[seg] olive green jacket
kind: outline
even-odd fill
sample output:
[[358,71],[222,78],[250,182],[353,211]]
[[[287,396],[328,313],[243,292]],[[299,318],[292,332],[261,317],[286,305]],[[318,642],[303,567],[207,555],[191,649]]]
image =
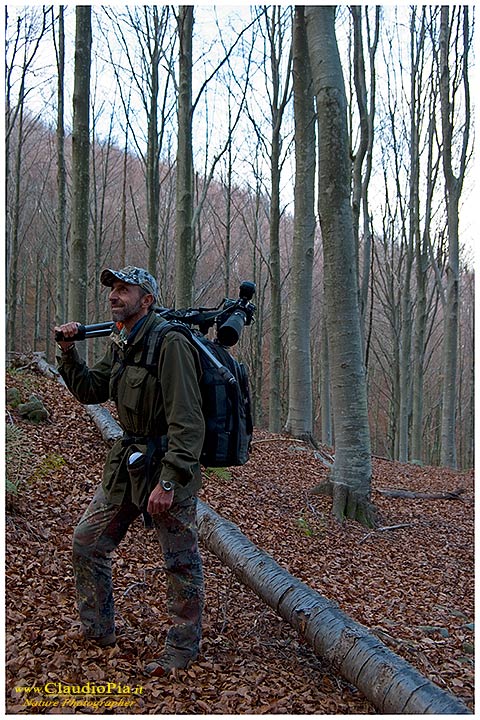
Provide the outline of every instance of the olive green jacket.
[[174,483],[174,501],[180,501],[196,493],[201,486],[201,474],[199,460],[204,438],[204,421],[201,408],[201,396],[198,382],[201,372],[197,351],[182,333],[171,331],[164,336],[160,350],[157,378],[146,369],[137,365],[123,365],[124,361],[135,363],[140,361],[146,336],[154,326],[166,322],[152,311],[131,342],[123,342],[117,332],[112,334],[112,341],[104,357],[90,369],[74,348],[59,356],[59,371],[73,395],[83,404],[98,404],[113,398],[117,408],[120,425],[128,437],[167,437],[167,448],[162,460],[157,465],[148,485],[146,479],[130,479],[127,468],[128,457],[136,450],[147,452],[146,440],[127,445],[121,439],[115,443],[108,456],[103,473],[103,487],[110,502],[120,504],[129,489],[133,501],[140,507],[145,506],[148,496],[155,484],[164,479]]

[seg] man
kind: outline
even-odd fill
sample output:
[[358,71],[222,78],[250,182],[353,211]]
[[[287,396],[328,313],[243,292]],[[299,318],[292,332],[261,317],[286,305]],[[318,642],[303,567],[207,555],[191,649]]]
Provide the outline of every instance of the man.
[[73,395],[82,403],[93,404],[114,399],[124,435],[111,449],[104,468],[103,480],[74,532],[73,545],[73,562],[76,581],[78,607],[84,636],[103,647],[116,644],[112,584],[111,555],[124,537],[131,523],[146,509],[151,516],[163,552],[167,579],[167,604],[172,623],[167,635],[163,654],[145,667],[146,674],[163,677],[174,668],[186,668],[199,654],[203,603],[203,577],[196,523],[196,493],[201,486],[200,455],[205,434],[198,381],[200,368],[197,352],[182,333],[171,331],[165,334],[161,345],[156,376],[140,363],[150,333],[155,332],[166,322],[152,311],[158,295],[156,280],[144,269],[128,266],[119,271],[105,269],[101,274],[101,284],[111,288],[109,296],[112,318],[118,324],[105,356],[90,369],[80,357],[73,340],[77,331],[77,323],[68,323],[56,328],[64,337],[60,343],[59,371]]

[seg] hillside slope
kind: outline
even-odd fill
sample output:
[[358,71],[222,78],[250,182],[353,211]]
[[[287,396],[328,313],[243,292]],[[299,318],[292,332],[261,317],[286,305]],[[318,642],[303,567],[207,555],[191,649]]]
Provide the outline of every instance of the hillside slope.
[[[102,650],[77,642],[72,631],[78,628],[70,556],[72,530],[100,477],[106,449],[87,413],[61,386],[28,370],[7,374],[7,387],[18,387],[24,400],[34,391],[41,396],[51,415],[47,423],[35,425],[22,421],[14,409],[8,409],[7,424],[17,429],[15,438],[20,477],[25,477],[18,495],[8,504],[6,526],[6,692],[8,713],[105,712],[127,714],[374,714],[371,704],[316,657],[298,635],[237,580],[213,555],[203,548],[207,594],[202,658],[195,666],[165,681],[144,679],[141,667],[162,648],[166,624],[162,564],[153,534],[136,521],[118,552],[113,566],[118,622],[122,632],[117,648]],[[473,709],[473,473],[459,473],[374,459],[373,497],[384,528],[401,524],[405,527],[370,532],[354,522],[343,526],[330,519],[330,499],[308,494],[310,488],[325,479],[327,470],[308,449],[290,438],[257,431],[250,463],[228,475],[206,477],[201,497],[220,514],[236,523],[251,540],[272,555],[277,562],[379,635],[383,642],[441,687],[454,693]],[[76,685],[116,683],[116,687],[141,688],[134,696],[116,696],[117,707],[91,696],[85,701],[58,695],[59,683]],[[411,500],[386,498],[378,489],[397,488],[427,492],[463,489],[462,500]],[[15,690],[33,686],[36,691]]]

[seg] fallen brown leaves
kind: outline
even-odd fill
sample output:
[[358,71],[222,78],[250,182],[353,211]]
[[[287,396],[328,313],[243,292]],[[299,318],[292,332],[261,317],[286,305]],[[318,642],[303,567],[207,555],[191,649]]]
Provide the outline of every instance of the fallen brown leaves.
[[[142,675],[143,665],[161,650],[167,624],[162,563],[153,534],[135,522],[114,560],[114,579],[120,640],[116,648],[102,650],[79,641],[71,630],[78,628],[70,557],[71,533],[100,477],[106,450],[91,419],[69,394],[56,383],[29,372],[8,376],[8,386],[17,386],[24,395],[38,391],[50,413],[50,423],[39,425],[24,424],[12,410],[10,420],[21,428],[34,452],[29,482],[24,486],[6,520],[6,669],[8,713],[189,714],[373,714],[375,709],[357,691],[318,658],[297,634],[236,579],[209,551],[203,550],[206,585],[206,605],[202,657],[196,665],[165,680],[149,680]],[[201,495],[218,513],[238,524],[242,531],[291,573],[340,606],[345,612],[377,633],[381,640],[425,675],[473,707],[473,475],[374,460],[373,497],[383,526],[404,525],[397,529],[371,533],[355,522],[343,526],[331,520],[329,498],[309,495],[309,489],[326,479],[327,471],[310,450],[290,438],[257,432],[251,461],[245,467],[232,470],[232,478],[209,476]],[[115,683],[117,687],[141,688],[135,695],[117,695],[115,700],[132,704],[114,707],[95,705],[94,695],[81,705],[79,699],[44,692],[46,683],[51,691],[59,684]],[[421,491],[444,491],[465,487],[461,500],[403,500],[381,496],[375,488],[399,488]],[[39,688],[36,696],[15,690],[22,687]],[[57,706],[34,707],[39,700],[57,702]],[[65,463],[51,463],[52,457],[62,457]]]

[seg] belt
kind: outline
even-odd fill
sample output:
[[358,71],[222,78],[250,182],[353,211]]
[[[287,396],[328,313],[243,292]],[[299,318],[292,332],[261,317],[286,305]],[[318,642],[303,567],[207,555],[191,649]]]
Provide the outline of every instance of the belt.
[[168,440],[167,435],[158,436],[148,435],[131,435],[125,432],[121,441],[123,447],[128,447],[134,444],[143,444],[154,448],[164,454],[165,454],[168,448]]

